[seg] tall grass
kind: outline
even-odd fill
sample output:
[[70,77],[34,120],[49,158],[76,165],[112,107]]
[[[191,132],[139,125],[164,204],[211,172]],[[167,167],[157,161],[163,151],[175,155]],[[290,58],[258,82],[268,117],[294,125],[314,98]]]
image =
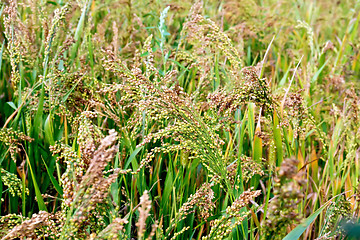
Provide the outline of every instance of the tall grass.
[[360,44],[359,40],[360,2],[355,0],[333,2],[325,0],[309,1],[242,0],[238,1],[112,1],[108,0],[48,1],[9,0],[0,3],[1,28],[0,71],[0,238],[5,239],[24,238],[64,239],[357,239],[359,225],[360,135]]

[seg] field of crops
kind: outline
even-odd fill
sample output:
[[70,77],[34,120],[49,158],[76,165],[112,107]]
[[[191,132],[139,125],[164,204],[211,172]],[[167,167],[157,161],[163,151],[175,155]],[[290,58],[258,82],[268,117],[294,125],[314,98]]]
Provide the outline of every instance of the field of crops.
[[201,1],[181,0],[2,0],[0,7],[0,239],[83,239],[196,240],[239,239],[254,240],[287,239],[360,239],[360,0],[205,0]]

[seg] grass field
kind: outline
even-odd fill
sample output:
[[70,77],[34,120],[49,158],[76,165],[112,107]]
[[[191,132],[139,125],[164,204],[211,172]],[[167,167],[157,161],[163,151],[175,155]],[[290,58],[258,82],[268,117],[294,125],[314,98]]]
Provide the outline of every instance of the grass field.
[[0,239],[153,239],[186,240],[247,239],[252,240],[283,239],[359,239],[360,195],[360,0],[225,0],[221,1],[101,0],[3,0],[0,4],[0,214]]

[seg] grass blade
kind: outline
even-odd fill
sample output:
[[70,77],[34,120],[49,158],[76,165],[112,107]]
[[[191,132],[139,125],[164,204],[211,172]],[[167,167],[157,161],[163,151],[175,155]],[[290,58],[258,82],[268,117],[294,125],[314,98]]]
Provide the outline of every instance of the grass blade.
[[299,239],[300,237],[310,225],[317,217],[332,201],[333,200],[330,200],[323,205],[323,206],[318,209],[312,214],[307,218],[305,219],[303,223],[300,224],[288,234],[286,236],[283,240],[292,240]]
[[47,211],[46,205],[45,204],[41,193],[37,183],[36,178],[31,165],[28,155],[25,152],[26,156],[26,160],[30,171],[30,173],[34,186],[34,188],[38,205],[39,209],[39,210],[46,211]]
[[47,165],[46,164],[44,160],[45,159],[42,159],[47,172],[49,177],[57,192],[58,192],[61,198],[63,196],[63,192],[62,188],[58,183],[56,179],[54,177],[52,173],[50,173],[50,172]]

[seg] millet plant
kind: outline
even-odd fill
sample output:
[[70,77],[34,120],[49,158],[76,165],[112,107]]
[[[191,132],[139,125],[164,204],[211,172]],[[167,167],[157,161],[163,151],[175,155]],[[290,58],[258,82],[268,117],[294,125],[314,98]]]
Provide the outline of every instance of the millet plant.
[[155,239],[188,240],[243,239],[256,240],[279,239],[359,239],[360,195],[360,0],[331,1],[327,0],[205,0],[201,1],[107,0],[7,0],[0,3],[0,239]]

